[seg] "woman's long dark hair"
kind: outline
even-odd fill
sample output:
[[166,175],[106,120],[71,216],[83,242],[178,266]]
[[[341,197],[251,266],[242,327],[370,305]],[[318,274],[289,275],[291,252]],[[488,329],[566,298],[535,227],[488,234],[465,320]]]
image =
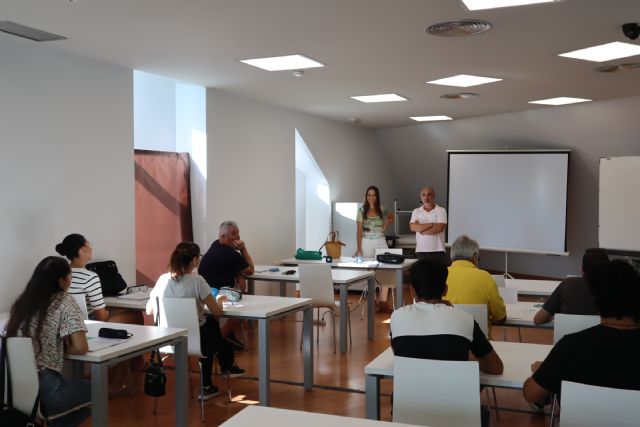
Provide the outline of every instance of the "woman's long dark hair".
[[[40,340],[40,335],[52,297],[56,294],[64,291],[60,286],[59,279],[64,278],[71,272],[68,262],[60,257],[50,256],[43,259],[36,267],[31,278],[28,282],[25,289],[13,304],[10,313],[10,318],[7,324],[6,331],[8,337],[16,336],[19,330],[25,336],[30,337],[38,342],[38,348],[42,348]],[[38,318],[34,337],[29,334],[29,327],[34,317]]]
[[383,219],[383,215],[381,207],[380,195],[378,187],[371,185],[373,186],[368,187],[365,193],[365,200],[363,206],[363,221],[366,220],[369,209],[369,204],[367,200],[367,195],[370,190],[374,190],[376,198],[375,208],[380,218]]
[[198,245],[192,242],[180,242],[171,254],[170,262],[168,268],[171,275],[174,279],[178,280],[185,274],[187,269],[194,259],[200,255],[200,249]]

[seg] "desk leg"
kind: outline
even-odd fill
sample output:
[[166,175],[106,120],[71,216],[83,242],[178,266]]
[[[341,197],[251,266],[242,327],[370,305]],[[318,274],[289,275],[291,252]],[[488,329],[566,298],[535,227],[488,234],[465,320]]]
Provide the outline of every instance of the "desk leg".
[[267,319],[258,319],[259,329],[259,402],[261,406],[269,406],[270,378],[269,334],[269,324]]
[[347,317],[349,314],[348,304],[347,300],[348,294],[348,285],[344,284],[340,284],[340,318],[339,331],[340,353],[345,355],[347,344]]
[[397,269],[396,272],[396,288],[395,309],[400,308],[404,305],[403,300],[403,270],[401,269]]
[[95,427],[106,427],[109,425],[108,418],[108,367],[106,363],[93,363],[91,366],[91,372],[92,414],[92,425]]
[[375,375],[366,375],[365,380],[365,388],[366,410],[366,419],[379,420],[380,418],[380,377]]
[[375,277],[370,277],[367,282],[368,289],[367,290],[367,310],[368,336],[369,340],[373,340],[375,335],[375,323],[374,325],[375,317],[375,310],[374,306],[375,298]]
[[183,337],[175,343],[175,395],[176,425],[182,425],[186,426],[188,423],[188,358],[187,337]]
[[286,283],[285,281],[281,281],[279,282],[280,286],[280,296],[282,297],[286,297]]
[[303,332],[304,364],[304,386],[305,390],[312,390],[314,380],[313,361],[313,306],[309,306],[303,310]]
[[251,278],[248,278],[247,280],[247,284],[248,292],[250,295],[255,295],[255,280]]

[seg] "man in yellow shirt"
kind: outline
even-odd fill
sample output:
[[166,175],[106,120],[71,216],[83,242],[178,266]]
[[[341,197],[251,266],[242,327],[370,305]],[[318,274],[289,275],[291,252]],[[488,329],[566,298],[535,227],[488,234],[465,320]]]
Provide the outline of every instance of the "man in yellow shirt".
[[444,298],[454,304],[486,304],[489,318],[489,338],[491,338],[491,324],[504,322],[506,318],[506,307],[500,295],[495,281],[487,271],[478,268],[479,246],[477,242],[466,235],[462,235],[455,240],[451,248],[451,258],[453,262],[449,268],[449,274],[447,280],[448,290]]

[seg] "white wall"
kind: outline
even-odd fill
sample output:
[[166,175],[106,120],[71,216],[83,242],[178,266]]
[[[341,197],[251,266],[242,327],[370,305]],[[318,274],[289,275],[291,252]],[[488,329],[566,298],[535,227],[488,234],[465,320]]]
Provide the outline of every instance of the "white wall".
[[36,264],[46,255],[55,255],[54,246],[70,233],[82,233],[92,243],[95,258],[114,258],[126,281],[133,282],[135,275],[133,191],[134,185],[133,152],[133,86],[131,70],[62,53],[49,47],[3,35],[0,39],[0,128],[2,132],[2,154],[0,158],[0,182],[3,201],[0,211],[0,268],[4,275],[0,283],[0,311],[8,310],[18,294],[23,290]]
[[[572,150],[570,157],[567,233],[569,257],[558,257],[517,254],[509,255],[509,271],[558,277],[577,273],[585,248],[597,246],[598,208],[598,165],[600,156],[640,155],[640,137],[638,131],[638,112],[640,108],[640,96],[616,100],[534,110],[526,112],[500,115],[448,122],[384,129],[376,132],[380,147],[385,152],[399,189],[401,210],[415,207],[421,185],[434,186],[439,204],[446,206],[447,176],[447,149],[552,148],[568,148]],[[503,268],[504,255],[485,251],[481,255],[481,263],[488,268]],[[408,222],[409,217],[403,217],[402,221]]]
[[172,152],[176,152],[176,82],[172,79],[136,70],[134,70],[134,95],[135,99],[134,108],[135,119],[134,124],[134,139],[135,149]]
[[242,238],[246,241],[251,254],[257,263],[271,263],[275,260],[293,256],[295,249],[295,184],[294,129],[298,129],[330,185],[332,200],[361,200],[368,185],[377,184],[392,200],[394,187],[385,159],[376,147],[371,130],[332,121],[235,96],[220,90],[207,89],[208,163],[208,230],[210,242],[217,238],[218,223],[228,219],[236,220],[239,224]]

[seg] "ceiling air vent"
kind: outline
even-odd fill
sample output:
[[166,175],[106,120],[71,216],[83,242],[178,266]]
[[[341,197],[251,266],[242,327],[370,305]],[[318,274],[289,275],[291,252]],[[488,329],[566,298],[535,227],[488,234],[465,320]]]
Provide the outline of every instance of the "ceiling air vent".
[[26,26],[10,21],[0,21],[0,31],[39,42],[67,39],[64,37],[34,28]]
[[461,93],[454,93],[444,94],[440,96],[440,98],[449,99],[464,99],[475,98],[479,96],[479,94],[477,93],[463,92]]
[[594,69],[594,71],[606,73],[626,71],[640,71],[640,63],[625,63],[623,64],[617,64],[601,66]]
[[458,37],[475,35],[480,34],[489,30],[492,28],[492,24],[488,22],[480,20],[459,20],[455,21],[447,21],[431,25],[432,26],[427,27],[425,31],[430,34],[435,36]]

